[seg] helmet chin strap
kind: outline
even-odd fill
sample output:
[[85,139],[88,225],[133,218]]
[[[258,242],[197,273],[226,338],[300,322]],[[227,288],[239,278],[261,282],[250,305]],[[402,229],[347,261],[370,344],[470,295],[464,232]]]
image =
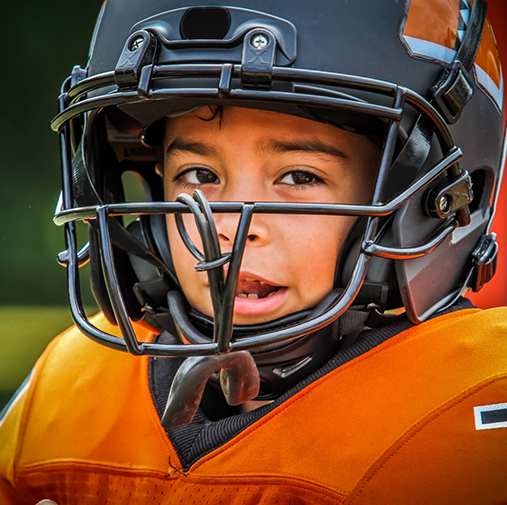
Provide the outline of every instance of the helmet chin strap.
[[[229,405],[237,405],[253,399],[271,399],[279,396],[324,364],[339,348],[343,333],[339,331],[339,320],[320,329],[290,340],[260,347],[251,351],[230,351],[230,340],[240,341],[248,335],[286,326],[299,320],[311,319],[325,312],[344,291],[340,288],[333,290],[315,309],[289,315],[276,321],[252,326],[234,327],[232,323],[234,300],[241,262],[251,217],[242,214],[237,234],[241,238],[235,241],[232,252],[222,256],[212,213],[207,200],[201,192],[196,191],[193,198],[185,194],[179,196],[178,200],[186,203],[194,216],[203,246],[203,252],[199,251],[188,234],[180,215],[175,215],[176,223],[181,237],[188,249],[198,261],[195,270],[205,270],[208,274],[213,310],[213,319],[200,314],[198,328],[191,321],[181,292],[172,290],[168,295],[168,305],[180,339],[191,345],[214,341],[218,343],[218,352],[212,355],[187,358],[176,374],[171,388],[162,422],[163,428],[170,429],[190,423],[200,403],[205,385],[211,377],[219,371],[220,387]],[[369,312],[364,312],[347,331],[357,334],[364,325]],[[229,263],[228,274],[225,278],[223,267],[225,263]],[[268,390],[260,391],[261,379]]]
[[[162,420],[162,424],[165,429],[171,429],[185,425],[191,422],[198,408],[207,382],[221,389],[227,402],[233,406],[241,404],[251,399],[264,400],[275,399],[323,365],[339,350],[352,344],[364,326],[371,311],[359,306],[348,310],[335,322],[317,331],[310,333],[290,342],[274,344],[250,351],[240,351],[208,356],[192,357],[187,358],[177,372],[173,381]],[[192,343],[210,341],[214,331],[214,322],[212,318],[194,310],[190,311],[190,317],[185,309],[182,294],[177,291],[173,291],[167,296],[173,317],[173,321],[177,319],[181,334],[194,334],[196,337]],[[265,323],[235,327],[233,335],[235,340],[257,332],[262,328],[266,330],[292,323],[298,320],[314,317],[324,311],[340,290],[333,290],[318,307],[311,311],[304,311]],[[218,371],[219,381],[215,378]]]

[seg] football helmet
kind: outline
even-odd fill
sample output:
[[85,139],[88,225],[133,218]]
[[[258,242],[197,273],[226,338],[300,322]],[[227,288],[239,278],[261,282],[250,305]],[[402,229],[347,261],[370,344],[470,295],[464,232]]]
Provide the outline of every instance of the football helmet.
[[[365,325],[373,326],[391,309],[403,309],[415,325],[452,304],[467,287],[477,291],[495,274],[497,244],[490,230],[505,157],[503,146],[503,85],[500,62],[484,0],[398,0],[328,1],[276,0],[268,3],[249,0],[231,0],[224,4],[176,0],[134,2],[106,0],[99,15],[86,68],[76,66],[63,86],[52,128],[60,134],[63,186],[54,221],[65,228],[66,248],[58,258],[68,269],[68,285],[72,314],[79,328],[90,338],[106,346],[133,354],[186,358],[175,379],[163,423],[170,428],[190,421],[207,379],[220,384],[230,404],[277,397],[332,357],[349,335],[357,334]],[[202,107],[227,105],[292,114],[379,139],[382,147],[373,195],[368,204],[208,201],[201,192],[180,195],[174,202],[166,202],[156,166],[162,155],[160,142],[163,119]],[[333,291],[316,307],[256,326],[233,325],[234,296],[250,222],[255,213],[269,214],[355,216],[356,220],[338,257]],[[181,238],[196,260],[195,269],[207,273],[214,310],[213,318],[200,313],[187,303],[173,265],[165,221],[166,214],[174,214]],[[93,294],[107,318],[120,326],[123,338],[108,334],[90,324],[81,305],[78,268],[90,261]],[[232,252],[222,253],[215,225],[216,214],[238,213],[239,221]],[[176,337],[180,342],[172,345],[138,341],[132,322],[141,320]],[[134,173],[143,183],[145,201],[129,201],[123,182],[125,173]],[[76,220],[88,223],[90,241],[79,251],[76,238]],[[182,216],[191,215],[202,239],[198,245],[192,241]]]

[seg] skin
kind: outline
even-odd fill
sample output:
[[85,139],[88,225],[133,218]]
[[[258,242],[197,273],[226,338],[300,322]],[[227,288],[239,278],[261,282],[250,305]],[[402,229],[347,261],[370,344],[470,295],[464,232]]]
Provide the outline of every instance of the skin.
[[[379,158],[379,148],[365,137],[311,120],[268,111],[226,107],[221,122],[218,117],[208,121],[212,114],[208,107],[167,120],[164,148],[165,156],[163,171],[166,200],[173,201],[182,192],[190,194],[199,188],[210,201],[258,201],[343,203],[366,204],[370,200]],[[278,289],[272,297],[256,300],[235,298],[234,324],[251,324],[269,321],[300,310],[315,307],[333,287],[334,272],[339,250],[354,220],[350,217],[269,215],[255,214],[251,224],[240,273],[240,285],[249,292],[262,281],[268,283],[267,290]],[[206,274],[194,271],[196,261],[180,239],[173,216],[167,215],[167,226],[175,268],[185,294],[190,304],[207,315],[213,315]],[[222,252],[231,251],[239,216],[232,214],[215,214],[215,219]],[[191,216],[185,216],[185,224],[194,243],[201,248],[201,243]]]

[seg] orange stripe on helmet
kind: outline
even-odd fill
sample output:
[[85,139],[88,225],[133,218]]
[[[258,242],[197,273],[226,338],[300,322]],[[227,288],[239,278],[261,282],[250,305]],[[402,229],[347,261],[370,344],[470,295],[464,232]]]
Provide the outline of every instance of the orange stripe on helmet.
[[408,37],[432,43],[446,48],[450,50],[454,50],[457,35],[459,15],[459,0],[411,0],[407,16],[403,33],[404,37]]
[[[496,41],[490,22],[487,20],[479,50],[475,60],[476,65],[486,73],[489,77],[496,87],[498,91],[498,95],[500,98],[503,85],[500,60]],[[481,80],[480,71],[478,71],[478,77],[479,81],[488,91],[493,92]],[[495,97],[497,102],[498,104],[498,98]]]
[[[469,18],[473,5],[473,0],[411,0],[402,34],[411,55],[424,58],[443,63],[449,63],[453,61],[465,32],[465,27],[469,22]],[[479,85],[483,88],[497,105],[499,109],[503,109],[503,84],[500,61],[495,38],[489,20],[487,20],[484,30],[482,40],[475,62],[475,71]]]

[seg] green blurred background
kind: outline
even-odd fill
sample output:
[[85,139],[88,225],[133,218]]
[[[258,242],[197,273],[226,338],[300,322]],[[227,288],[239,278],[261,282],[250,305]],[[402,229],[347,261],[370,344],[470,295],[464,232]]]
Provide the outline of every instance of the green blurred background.
[[[0,410],[23,380],[51,338],[71,324],[66,295],[66,270],[57,264],[56,257],[64,245],[62,230],[53,224],[52,219],[60,188],[60,173],[58,135],[50,130],[49,124],[56,111],[56,102],[61,84],[75,64],[86,65],[88,49],[95,21],[101,4],[101,0],[52,0],[48,3],[37,0],[26,0],[22,2],[9,2],[3,9],[4,39],[7,43],[0,68],[1,101],[0,110],[0,202],[2,218],[0,225]],[[93,304],[90,296],[85,302]]]

